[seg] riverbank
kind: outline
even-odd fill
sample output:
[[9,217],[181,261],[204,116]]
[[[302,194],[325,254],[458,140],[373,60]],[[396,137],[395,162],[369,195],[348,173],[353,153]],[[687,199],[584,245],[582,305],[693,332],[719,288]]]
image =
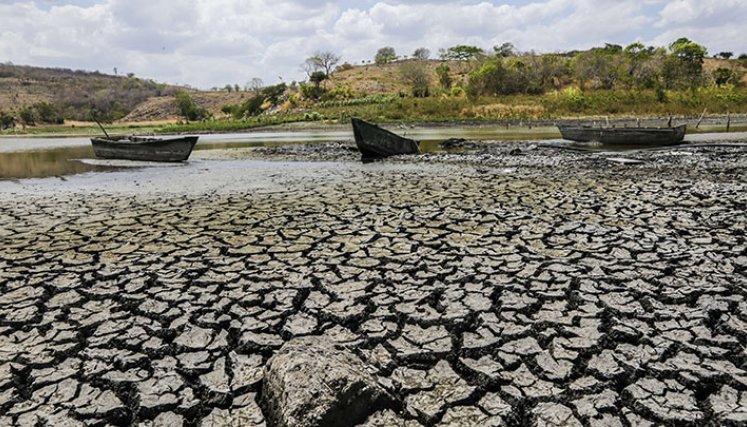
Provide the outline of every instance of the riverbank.
[[[648,424],[739,425],[747,408],[747,316],[746,218],[745,147],[689,147],[630,153],[583,153],[543,147],[533,141],[490,145],[476,152],[430,154],[363,165],[342,144],[294,146],[298,154],[269,147],[234,150],[241,154],[227,161],[208,151],[186,165],[13,182],[0,182],[0,360],[0,425],[101,423],[119,425],[262,425],[264,416],[259,404],[264,364],[292,336],[321,335],[353,351],[397,401],[391,409],[381,409],[366,425],[636,425]],[[304,150],[318,150],[320,162],[300,163],[292,160],[310,157]]]
[[[107,131],[112,134],[161,134],[188,133],[202,135],[239,133],[243,131],[260,132],[272,132],[339,131],[349,129],[349,120],[331,119],[305,120],[296,118],[288,120],[280,119],[222,120],[190,123],[182,123],[175,121],[160,121],[131,123],[127,122],[106,124]],[[470,119],[430,120],[382,120],[378,122],[386,127],[404,130],[416,128],[492,128],[509,130],[516,134],[525,134],[529,136],[546,133],[549,138],[560,137],[555,127],[557,124],[582,122],[588,124],[623,126],[666,126],[670,116],[652,115],[646,116],[618,115],[579,115],[556,119],[502,120]],[[747,131],[747,114],[712,114],[701,117],[697,115],[673,115],[673,123],[688,124],[688,133],[707,133],[732,131],[736,132]],[[101,134],[100,128],[94,123],[76,122],[74,126],[40,126],[21,129],[0,131],[0,137],[87,137]]]

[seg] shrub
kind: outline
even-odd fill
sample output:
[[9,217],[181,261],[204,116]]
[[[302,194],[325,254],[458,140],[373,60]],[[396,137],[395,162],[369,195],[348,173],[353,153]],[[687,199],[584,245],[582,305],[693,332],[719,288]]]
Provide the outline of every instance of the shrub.
[[439,82],[442,87],[447,90],[451,88],[453,81],[452,77],[450,75],[450,71],[451,71],[449,66],[445,64],[441,64],[435,68],[436,73],[438,77]]
[[300,83],[300,89],[302,94],[305,99],[313,100],[317,100],[321,98],[325,94],[326,90],[322,87],[317,85],[312,84]]
[[26,108],[21,109],[19,113],[19,117],[22,123],[27,126],[35,126],[35,117],[33,109],[29,107],[24,107]]
[[238,105],[234,105],[228,104],[221,107],[221,111],[225,114],[231,115],[234,116],[237,111],[239,107]]
[[582,91],[577,88],[570,87],[556,94],[555,97],[559,102],[561,107],[572,112],[582,112],[585,108],[589,106],[589,103]]
[[304,121],[317,121],[325,119],[322,115],[317,112],[312,112],[310,113],[305,113],[303,117]]
[[11,115],[5,112],[1,111],[0,112],[0,129],[6,129],[11,128],[15,126],[15,118]]
[[659,103],[666,103],[668,100],[667,92],[665,91],[663,87],[659,86],[657,86],[655,91],[656,95],[656,98]]
[[256,95],[248,98],[240,105],[224,105],[221,110],[225,113],[230,114],[236,119],[240,119],[259,115],[268,109],[280,104],[287,87],[284,83],[267,87],[263,89]]
[[350,70],[354,68],[350,63],[346,62],[342,64],[335,69],[335,72],[346,71]]
[[738,82],[740,77],[737,72],[727,68],[719,67],[713,73],[713,77],[714,81],[717,86],[723,86],[727,84],[733,84]]
[[175,104],[180,115],[191,121],[195,121],[202,120],[208,117],[209,115],[206,109],[198,107],[190,95],[185,92],[180,92],[175,95]]
[[465,90],[460,86],[453,86],[450,91],[450,95],[454,97],[461,97],[465,95]]
[[[31,112],[32,122],[39,122],[49,124],[63,124],[64,120],[63,115],[55,105],[45,102],[38,102],[27,108],[33,111]],[[25,113],[26,118],[29,118],[29,112]]]

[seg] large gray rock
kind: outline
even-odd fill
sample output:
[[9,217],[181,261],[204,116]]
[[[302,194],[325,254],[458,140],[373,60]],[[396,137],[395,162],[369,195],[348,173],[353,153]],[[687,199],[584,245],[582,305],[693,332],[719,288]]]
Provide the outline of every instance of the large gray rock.
[[263,402],[270,425],[281,427],[310,427],[314,426],[337,427],[354,425],[365,421],[368,416],[380,409],[391,406],[394,400],[379,384],[375,378],[369,373],[361,360],[342,346],[323,337],[309,336],[294,339],[286,343],[268,362],[265,368],[263,387]]

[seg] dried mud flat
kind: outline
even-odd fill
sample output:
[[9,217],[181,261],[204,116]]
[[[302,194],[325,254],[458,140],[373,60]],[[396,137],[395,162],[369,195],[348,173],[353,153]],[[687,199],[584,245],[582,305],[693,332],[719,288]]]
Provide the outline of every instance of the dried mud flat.
[[[349,346],[400,404],[368,419],[367,426],[501,426],[558,426],[745,425],[747,421],[747,208],[746,153],[737,149],[684,149],[631,155],[644,164],[620,164],[603,155],[564,153],[517,144],[472,155],[439,154],[422,158],[442,166],[418,168],[406,165],[336,168],[306,176],[274,177],[283,189],[242,191],[241,187],[213,194],[4,194],[0,212],[0,425],[264,425],[265,415],[259,405],[264,364],[288,339],[317,334]],[[297,146],[293,152],[264,153],[284,158],[305,155]]]

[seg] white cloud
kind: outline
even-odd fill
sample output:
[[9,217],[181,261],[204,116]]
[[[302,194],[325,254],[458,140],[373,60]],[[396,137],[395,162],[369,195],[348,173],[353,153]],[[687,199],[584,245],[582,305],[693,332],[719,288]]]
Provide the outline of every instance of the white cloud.
[[355,63],[372,58],[378,48],[392,45],[401,54],[410,54],[421,45],[433,51],[458,44],[474,44],[487,49],[510,40],[521,50],[555,51],[586,48],[608,42],[626,44],[637,40],[664,45],[683,35],[708,46],[711,51],[729,50],[739,53],[747,51],[747,42],[741,37],[743,22],[747,22],[747,3],[743,0],[549,0],[520,1],[350,0],[337,1],[315,0],[53,0],[22,1],[0,0],[0,60],[23,64],[109,71],[116,67],[121,71],[175,83],[186,83],[205,88],[233,83],[243,84],[256,75],[269,83],[303,78],[298,64],[317,50],[330,49],[342,55],[344,60]]

